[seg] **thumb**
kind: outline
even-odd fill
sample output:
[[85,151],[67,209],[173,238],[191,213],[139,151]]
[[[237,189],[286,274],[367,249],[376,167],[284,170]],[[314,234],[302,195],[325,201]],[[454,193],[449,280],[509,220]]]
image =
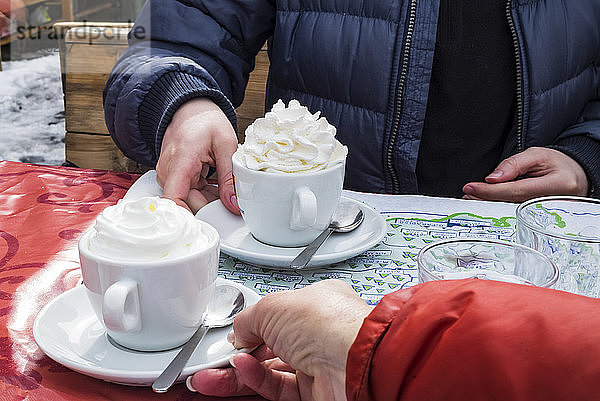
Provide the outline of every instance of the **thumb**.
[[236,317],[233,324],[233,330],[229,333],[227,338],[229,342],[231,342],[236,349],[249,348],[254,348],[264,343],[264,340],[260,331],[264,317],[257,308],[258,304],[247,307],[239,314]]
[[239,208],[235,194],[232,170],[232,155],[237,149],[237,143],[232,143],[230,144],[223,144],[215,149],[215,162],[218,176],[217,178],[218,182],[219,196],[221,200],[228,210],[235,214],[239,215],[240,213]]
[[511,181],[519,177],[527,174],[531,169],[533,167],[539,163],[539,158],[533,147],[501,161],[494,171],[485,178],[485,181],[489,183],[495,183]]

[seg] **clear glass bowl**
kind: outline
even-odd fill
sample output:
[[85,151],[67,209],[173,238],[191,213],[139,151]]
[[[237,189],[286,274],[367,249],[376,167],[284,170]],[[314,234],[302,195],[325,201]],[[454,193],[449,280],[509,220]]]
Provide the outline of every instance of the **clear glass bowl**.
[[496,240],[489,240],[462,238],[435,242],[421,249],[417,257],[418,273],[420,282],[439,280],[474,278],[493,280],[545,287],[552,287],[558,279],[559,272],[555,264],[547,257],[541,253],[530,248],[515,243]]
[[519,243],[537,250],[548,256],[559,268],[560,276],[555,288],[583,295],[594,297],[600,297],[600,200],[580,197],[556,196],[535,199],[522,203],[517,209],[517,239]]

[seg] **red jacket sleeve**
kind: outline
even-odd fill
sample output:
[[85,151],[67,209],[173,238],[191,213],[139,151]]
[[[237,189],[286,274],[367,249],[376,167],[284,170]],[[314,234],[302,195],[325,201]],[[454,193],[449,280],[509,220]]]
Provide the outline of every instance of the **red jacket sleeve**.
[[482,280],[458,280],[429,282],[387,295],[366,319],[348,355],[346,393],[349,401],[428,400],[460,401],[483,400],[591,400],[600,398],[600,300],[548,289]]

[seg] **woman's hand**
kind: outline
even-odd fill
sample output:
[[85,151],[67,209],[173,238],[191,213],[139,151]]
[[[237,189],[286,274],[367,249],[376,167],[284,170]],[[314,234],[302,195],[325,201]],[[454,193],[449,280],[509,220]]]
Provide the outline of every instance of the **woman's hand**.
[[550,148],[532,147],[522,152],[503,160],[494,171],[486,177],[485,182],[474,182],[466,184],[463,189],[465,199],[493,200],[498,201],[520,202],[540,196],[551,195],[573,195],[586,196],[588,192],[588,180],[583,168],[572,158],[561,152]]
[[[163,187],[163,197],[171,199],[180,205],[189,209],[194,213],[208,203],[220,197],[223,203],[231,212],[239,214],[239,208],[236,201],[233,183],[231,158],[238,145],[237,137],[229,121],[220,108],[207,98],[197,98],[184,103],[177,111],[167,128],[163,139],[160,156],[156,167],[158,183]],[[218,188],[207,182],[207,176],[210,166],[216,167],[218,179]]]
[[232,361],[236,368],[204,370],[196,373],[187,384],[194,390],[207,395],[224,396],[258,394],[270,400],[321,400],[328,401],[345,400],[345,383],[346,361],[349,349],[357,335],[364,319],[372,309],[346,284],[337,280],[326,280],[298,290],[281,292],[268,295],[252,306],[243,311],[234,321],[234,335],[230,337],[236,348],[263,346],[252,354],[236,354]]

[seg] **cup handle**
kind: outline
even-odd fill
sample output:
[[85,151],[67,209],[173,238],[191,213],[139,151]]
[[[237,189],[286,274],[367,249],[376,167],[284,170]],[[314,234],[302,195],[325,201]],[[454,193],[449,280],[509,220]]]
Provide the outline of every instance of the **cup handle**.
[[102,312],[104,323],[107,329],[117,332],[133,332],[141,330],[141,319],[139,295],[137,282],[130,280],[122,280],[114,283],[105,291],[103,298]]
[[311,227],[315,225],[317,218],[317,201],[315,195],[308,187],[304,186],[296,189],[293,195],[292,202],[292,213],[290,221],[290,228],[293,230],[303,230]]

